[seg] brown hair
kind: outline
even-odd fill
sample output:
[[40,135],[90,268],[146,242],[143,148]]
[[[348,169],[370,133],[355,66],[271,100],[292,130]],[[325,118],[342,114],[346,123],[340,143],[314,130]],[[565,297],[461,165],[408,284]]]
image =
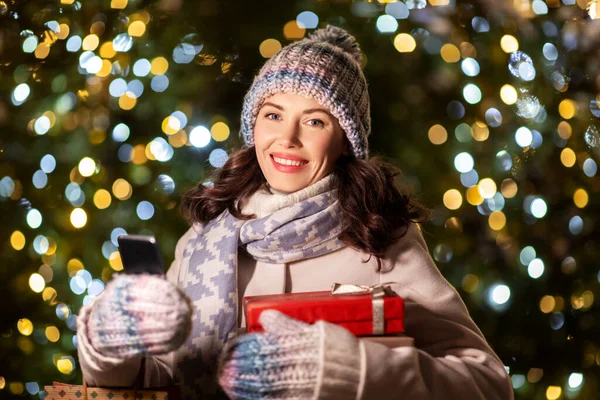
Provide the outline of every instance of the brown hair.
[[[337,161],[333,172],[335,177],[341,209],[342,225],[346,227],[338,238],[347,245],[377,258],[378,269],[387,248],[406,234],[410,221],[422,223],[430,219],[431,211],[416,200],[411,199],[411,194],[402,194],[395,184],[395,177],[401,173],[394,165],[375,157],[367,161],[343,155]],[[256,216],[242,214],[241,208],[249,197],[261,187],[266,181],[258,163],[254,146],[233,151],[223,167],[215,171],[212,184],[206,185],[200,183],[185,193],[181,206],[182,213],[191,224],[197,222],[205,224],[227,210],[238,219],[252,219]],[[370,258],[362,262],[368,262]]]

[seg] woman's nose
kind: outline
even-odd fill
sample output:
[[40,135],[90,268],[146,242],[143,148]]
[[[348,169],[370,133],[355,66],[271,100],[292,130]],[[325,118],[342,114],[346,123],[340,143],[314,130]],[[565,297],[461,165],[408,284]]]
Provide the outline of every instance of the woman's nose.
[[287,124],[281,127],[281,130],[279,135],[279,139],[280,143],[287,145],[296,145],[300,143],[299,133],[300,131],[297,123],[292,123],[291,124]]

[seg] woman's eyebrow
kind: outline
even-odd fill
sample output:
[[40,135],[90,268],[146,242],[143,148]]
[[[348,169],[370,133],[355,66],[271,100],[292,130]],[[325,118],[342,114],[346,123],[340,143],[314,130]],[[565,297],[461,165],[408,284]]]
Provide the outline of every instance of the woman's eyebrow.
[[[322,108],[310,108],[312,109],[307,109],[302,112],[304,114],[308,114],[316,112],[323,112],[331,116],[331,114],[328,109]],[[264,102],[262,106],[262,107],[269,106],[273,107],[282,111],[285,111],[284,107],[278,104],[270,102]]]
[[314,108],[310,109],[307,109],[303,111],[303,114],[308,114],[316,112],[322,112],[328,114],[330,117],[331,115],[329,111],[329,110],[322,108]]
[[277,104],[270,102],[264,102],[262,106],[264,107],[267,106],[271,106],[280,110],[283,111],[284,109],[283,107]]

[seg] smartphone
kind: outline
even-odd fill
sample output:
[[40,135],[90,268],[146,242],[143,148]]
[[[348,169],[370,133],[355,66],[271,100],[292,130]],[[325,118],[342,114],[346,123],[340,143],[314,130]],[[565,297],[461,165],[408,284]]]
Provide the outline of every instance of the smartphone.
[[154,236],[145,235],[125,234],[117,237],[117,241],[119,245],[119,250],[123,266],[123,271],[128,274],[142,274],[146,273],[160,275],[164,275],[166,271],[161,251],[157,242]]

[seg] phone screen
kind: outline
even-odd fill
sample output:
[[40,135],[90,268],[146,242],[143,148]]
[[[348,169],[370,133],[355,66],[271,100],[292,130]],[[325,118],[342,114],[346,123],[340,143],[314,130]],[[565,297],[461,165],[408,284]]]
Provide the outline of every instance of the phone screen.
[[118,236],[117,240],[122,261],[124,272],[130,274],[141,274],[146,273],[160,275],[166,274],[165,268],[160,248],[154,236],[126,234]]

